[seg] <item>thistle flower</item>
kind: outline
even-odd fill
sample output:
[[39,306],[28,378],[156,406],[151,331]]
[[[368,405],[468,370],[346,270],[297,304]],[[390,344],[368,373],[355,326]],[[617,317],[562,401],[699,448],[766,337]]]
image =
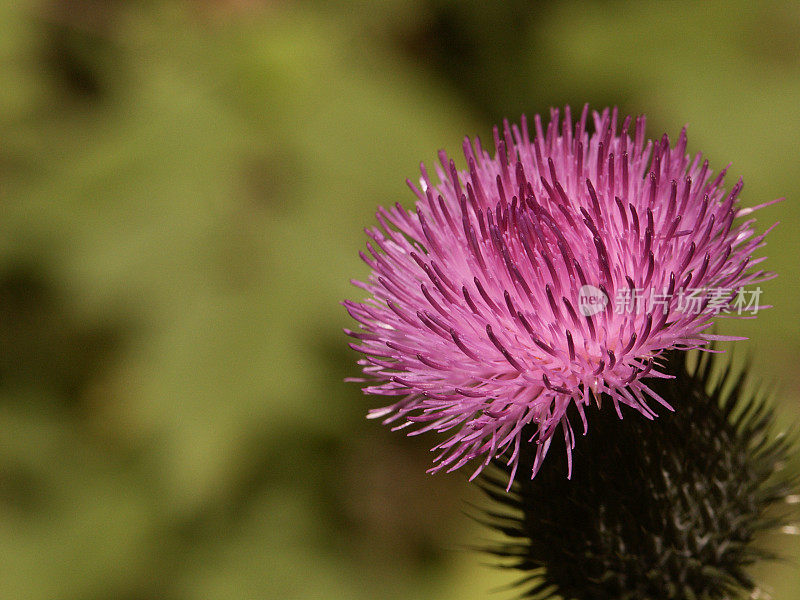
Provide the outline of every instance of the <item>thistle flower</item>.
[[[748,572],[753,561],[777,557],[758,547],[756,540],[765,532],[795,530],[798,475],[782,470],[797,448],[797,435],[774,435],[773,410],[763,396],[746,394],[746,371],[718,373],[713,354],[703,353],[693,368],[682,352],[671,355],[669,367],[677,379],[654,382],[660,393],[677,407],[675,413],[664,416],[655,428],[639,417],[622,420],[594,414],[592,434],[577,441],[575,477],[571,482],[563,477],[563,456],[547,462],[533,481],[518,480],[507,494],[504,478],[486,472],[480,484],[493,503],[478,519],[505,534],[507,540],[485,549],[500,559],[503,566],[520,572],[520,597],[610,600],[668,600],[676,598],[717,599],[762,596]],[[521,461],[524,465],[533,458],[524,452]]]
[[752,257],[767,233],[755,236],[751,220],[733,223],[754,210],[738,207],[741,180],[728,192],[723,185],[725,169],[713,178],[707,160],[687,155],[685,128],[672,148],[666,134],[656,143],[645,139],[645,117],[623,119],[620,127],[616,109],[593,113],[594,134],[587,131],[589,111],[585,106],[575,126],[568,106],[562,121],[555,109],[546,130],[536,115],[532,140],[526,123],[494,129],[494,157],[468,137],[462,145],[468,169],[461,172],[442,150],[435,184],[422,164],[419,187],[408,182],[418,201],[411,212],[399,205],[376,212],[380,227],[367,229],[369,255],[360,254],[372,270],[367,282],[352,282],[370,294],[364,302],[343,302],[361,328],[345,332],[358,340],[350,346],[363,354],[364,392],[400,399],[368,414],[400,429],[415,424],[413,435],[432,430],[451,434],[433,449],[439,451],[431,471],[454,470],[479,458],[473,478],[495,457],[507,453],[513,481],[522,443],[535,443],[534,476],[560,424],[570,458],[575,436],[566,410],[573,405],[587,433],[586,407],[606,396],[620,417],[623,404],[654,419],[653,401],[671,410],[669,403],[650,385],[654,378],[669,377],[660,360],[666,350],[701,348],[716,337],[705,332],[721,312],[741,312],[744,287],[765,280],[770,274],[750,268],[764,259]]

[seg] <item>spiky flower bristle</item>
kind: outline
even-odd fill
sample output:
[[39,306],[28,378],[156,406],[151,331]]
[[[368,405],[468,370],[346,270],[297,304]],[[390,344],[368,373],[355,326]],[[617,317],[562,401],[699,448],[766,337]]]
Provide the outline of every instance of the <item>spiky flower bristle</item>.
[[[528,465],[535,474],[558,428],[568,441],[574,437],[572,422],[591,428],[585,414],[595,394],[605,394],[609,410],[632,407],[652,419],[656,405],[669,406],[653,383],[670,375],[661,369],[664,352],[706,347],[711,339],[736,339],[707,333],[720,313],[741,317],[746,297],[757,301],[761,288],[745,290],[774,276],[758,267],[767,232],[757,235],[750,214],[757,209],[740,206],[741,179],[728,192],[724,183],[726,168],[713,176],[707,160],[688,153],[685,129],[673,145],[666,135],[651,142],[645,138],[645,117],[620,119],[616,108],[590,114],[586,105],[575,123],[569,108],[554,111],[546,128],[537,114],[531,133],[524,118],[519,127],[506,121],[493,131],[494,155],[477,140],[464,139],[465,171],[442,151],[434,179],[423,166],[419,187],[408,182],[418,199],[413,208],[379,208],[363,260],[372,268],[368,280],[352,282],[368,294],[364,301],[342,303],[360,327],[345,332],[356,340],[349,345],[362,355],[364,392],[390,398],[390,404],[370,411],[370,416],[416,435],[430,430],[447,436],[436,444],[433,471],[454,471],[472,462],[474,479],[494,458],[503,455],[514,465],[522,446],[535,438],[538,459]],[[567,419],[568,407],[579,419]]]
[[[785,524],[791,514],[777,506],[794,494],[799,480],[781,470],[795,445],[794,437],[774,434],[773,410],[763,396],[746,394],[746,370],[734,374],[730,367],[717,377],[712,354],[703,353],[691,368],[684,353],[672,353],[668,367],[677,378],[663,381],[658,390],[677,410],[661,416],[657,427],[648,426],[633,410],[623,421],[605,413],[594,415],[592,435],[577,439],[572,480],[563,477],[565,456],[544,465],[534,480],[519,478],[507,494],[505,474],[483,476],[481,486],[499,508],[489,508],[482,520],[507,536],[507,541],[487,549],[508,567],[521,572],[520,587],[524,598],[579,600],[620,600],[729,599],[744,591],[752,592],[756,585],[747,572],[748,565],[770,555],[753,543],[757,535]],[[535,453],[526,452],[520,462],[534,460]]]

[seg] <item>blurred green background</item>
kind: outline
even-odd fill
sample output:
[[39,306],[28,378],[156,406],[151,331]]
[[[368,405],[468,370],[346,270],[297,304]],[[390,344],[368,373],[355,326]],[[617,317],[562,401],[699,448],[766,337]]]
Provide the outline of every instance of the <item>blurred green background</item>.
[[[367,409],[380,404],[341,380],[358,372],[341,330],[349,322],[338,301],[361,296],[347,281],[367,275],[357,256],[377,204],[412,203],[404,178],[416,178],[419,160],[432,163],[440,147],[457,155],[463,134],[487,136],[498,119],[545,111],[552,105],[618,105],[624,112],[648,113],[650,135],[675,134],[688,122],[690,151],[705,151],[716,170],[733,160],[732,178],[745,177],[744,203],[753,205],[784,195],[788,200],[759,212],[759,229],[783,221],[769,237],[767,266],[781,276],[764,286],[762,300],[775,306],[752,321],[724,321],[721,332],[751,336],[736,357],[751,354],[756,377],[775,384],[783,426],[795,424],[800,390],[799,274],[800,6],[795,2],[503,2],[427,0],[296,2],[245,0],[51,0],[32,2],[0,2],[0,599],[189,600],[256,598],[395,599],[468,599],[509,597],[489,590],[513,580],[513,575],[482,566],[486,558],[465,548],[489,535],[465,516],[466,500],[479,498],[464,474],[426,476],[433,438],[409,439],[363,419]],[[787,562],[756,567],[757,575],[776,600],[800,599],[800,541],[776,534],[761,541],[790,557]]]

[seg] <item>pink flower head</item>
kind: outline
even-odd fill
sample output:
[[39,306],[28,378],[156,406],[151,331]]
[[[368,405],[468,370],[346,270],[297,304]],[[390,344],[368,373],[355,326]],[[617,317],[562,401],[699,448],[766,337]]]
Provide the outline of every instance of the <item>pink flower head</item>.
[[[741,179],[729,192],[723,187],[724,169],[714,178],[706,160],[687,155],[685,129],[673,148],[666,135],[656,142],[645,139],[645,118],[625,118],[619,129],[617,109],[592,114],[595,133],[587,132],[588,106],[574,127],[568,106],[562,124],[555,109],[545,132],[538,114],[534,119],[535,136],[531,139],[526,122],[494,130],[495,157],[467,138],[462,146],[469,170],[462,171],[441,151],[435,185],[423,165],[419,188],[408,182],[418,199],[412,212],[399,205],[377,211],[378,227],[367,230],[369,255],[360,254],[372,270],[367,282],[353,282],[371,296],[363,302],[343,302],[361,328],[345,332],[358,340],[350,346],[361,353],[367,393],[399,398],[392,404],[369,413],[400,429],[416,424],[415,435],[426,431],[449,432],[449,437],[433,449],[440,452],[431,471],[454,470],[477,458],[475,476],[494,458],[508,452],[513,480],[522,443],[536,443],[535,474],[560,424],[570,456],[575,438],[566,414],[573,403],[587,430],[585,407],[607,395],[621,418],[620,404],[633,407],[649,418],[656,417],[649,400],[671,408],[648,384],[648,377],[669,377],[659,360],[667,350],[702,348],[712,339],[733,339],[704,333],[720,313],[742,314],[743,306],[753,310],[751,285],[771,276],[749,268],[763,260],[750,258],[767,233],[755,237],[751,220],[733,222],[755,210],[738,207]],[[535,435],[523,437],[523,428],[530,425]]]

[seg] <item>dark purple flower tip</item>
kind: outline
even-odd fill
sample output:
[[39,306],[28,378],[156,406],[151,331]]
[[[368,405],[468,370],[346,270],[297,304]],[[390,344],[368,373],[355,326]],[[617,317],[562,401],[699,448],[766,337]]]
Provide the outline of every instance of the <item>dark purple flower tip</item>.
[[[362,302],[343,303],[361,328],[350,332],[368,383],[365,393],[399,397],[397,402],[368,414],[402,428],[415,425],[414,435],[427,431],[448,432],[449,437],[433,449],[439,452],[431,471],[452,471],[477,458],[473,479],[495,456],[508,455],[513,479],[522,443],[536,443],[535,474],[560,424],[569,454],[575,437],[565,411],[574,403],[586,429],[585,406],[606,394],[621,417],[621,405],[630,406],[654,419],[653,401],[672,409],[647,383],[651,377],[669,377],[659,360],[666,350],[704,348],[711,339],[734,339],[704,333],[718,316],[757,313],[760,288],[752,288],[772,275],[752,267],[764,258],[752,258],[767,234],[754,235],[753,220],[735,221],[755,210],[738,207],[741,180],[728,192],[723,186],[725,168],[715,178],[701,155],[688,156],[684,129],[673,148],[666,135],[656,142],[645,139],[645,117],[618,119],[616,108],[592,113],[594,134],[587,133],[587,105],[574,125],[568,106],[561,122],[556,108],[546,129],[536,114],[532,140],[526,122],[494,129],[494,158],[476,140],[463,142],[468,171],[460,171],[442,151],[435,185],[423,165],[419,187],[408,182],[418,199],[412,212],[399,206],[378,209],[379,228],[369,229],[368,253],[361,256],[372,269],[368,282],[355,282],[371,296]],[[522,430],[529,424],[536,426],[534,438],[522,439]]]

